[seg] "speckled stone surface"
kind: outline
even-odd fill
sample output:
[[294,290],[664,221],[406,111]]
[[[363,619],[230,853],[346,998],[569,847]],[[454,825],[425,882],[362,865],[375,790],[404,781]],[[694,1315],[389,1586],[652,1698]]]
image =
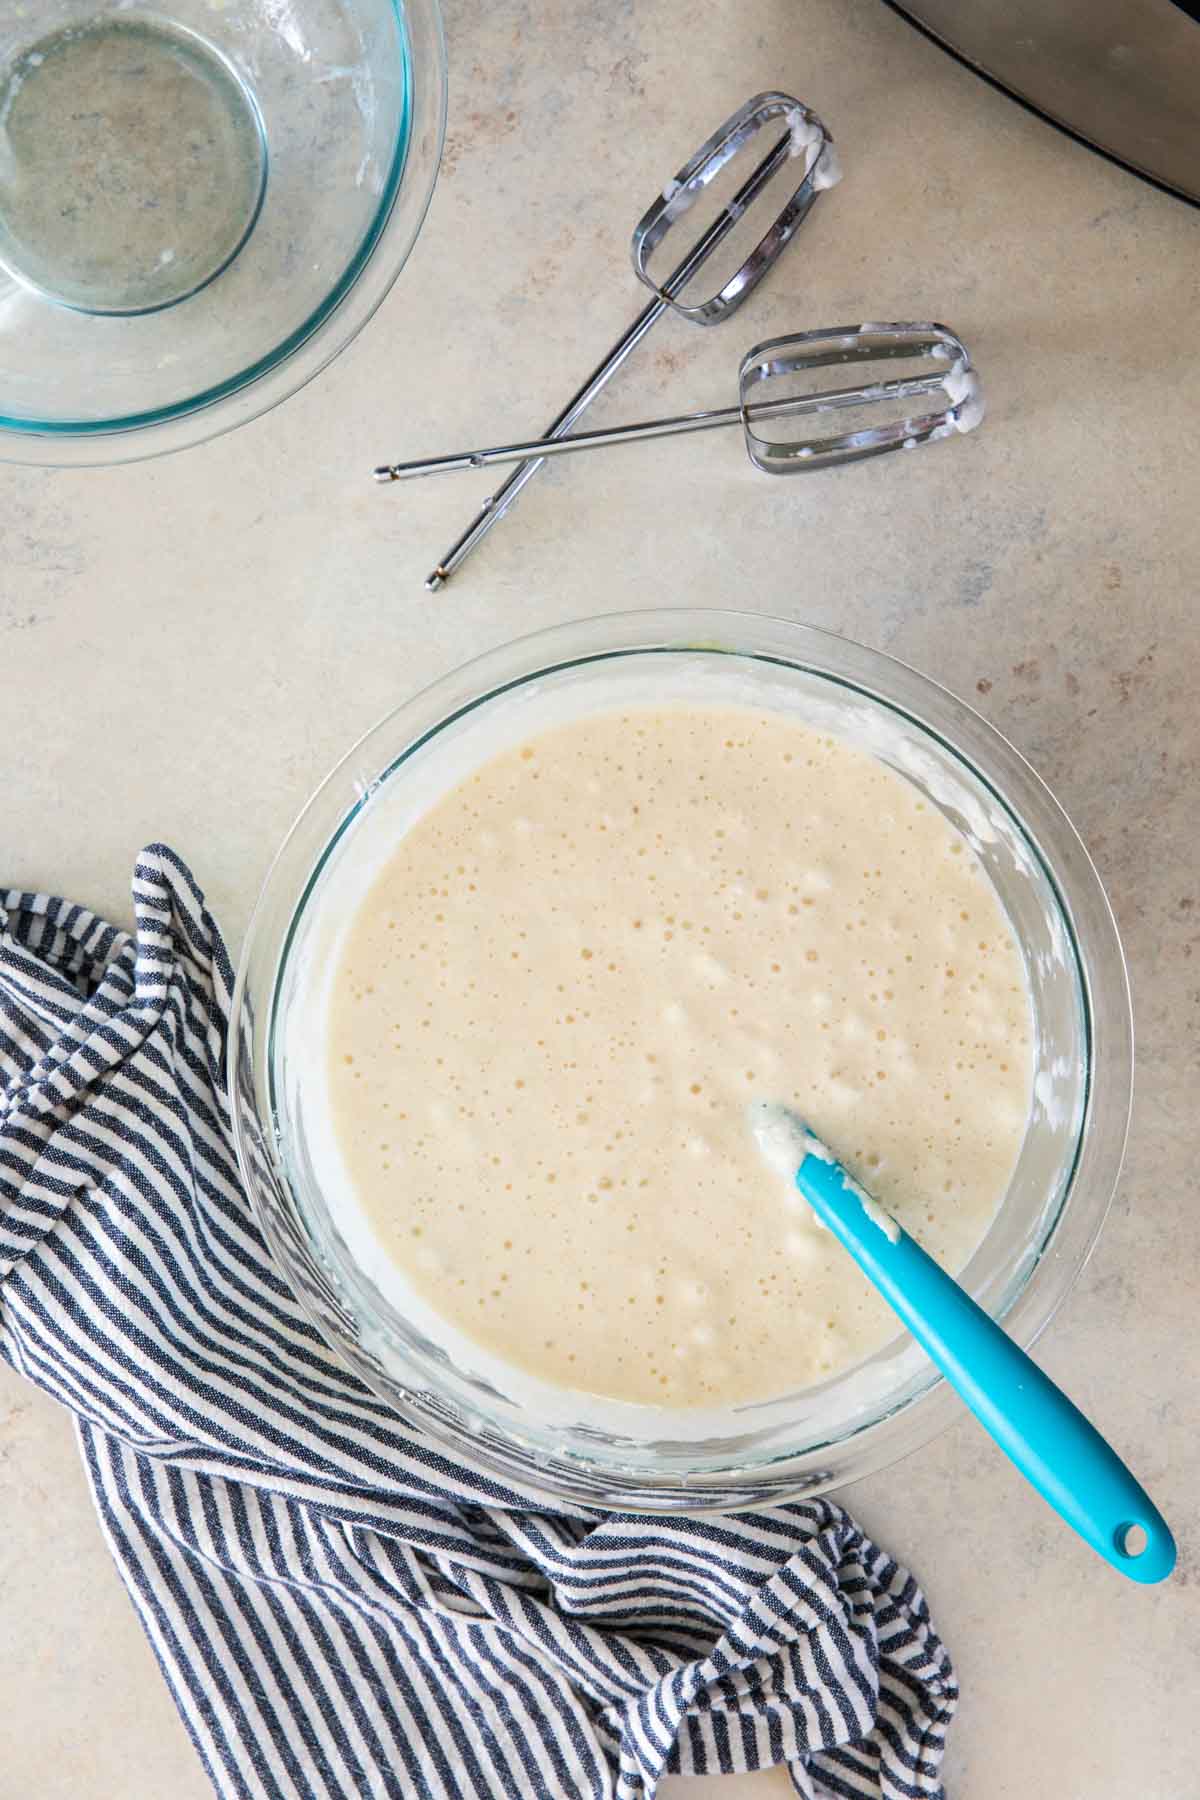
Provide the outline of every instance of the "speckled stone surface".
[[[1096,1563],[965,1420],[918,1458],[845,1492],[845,1502],[923,1580],[960,1669],[964,1698],[947,1763],[955,1800],[1192,1800],[1200,1791],[1192,1718],[1200,1682],[1197,1401],[1200,1223],[1193,1155],[1200,983],[1198,501],[1200,217],[1056,135],[944,58],[874,0],[753,0],[700,11],[680,1],[450,0],[452,99],[447,158],[427,226],[399,286],[352,350],[301,396],[241,433],[166,463],[74,474],[0,468],[0,708],[4,721],[0,879],[59,890],[123,918],[135,849],[163,836],[190,858],[234,943],[279,838],[308,792],[361,730],[428,679],[521,631],[574,616],[666,601],[743,605],[817,623],[901,656],[971,700],[1029,756],[1075,818],[1108,884],[1130,959],[1139,1037],[1139,1087],[1127,1170],[1099,1249],[1039,1354],[1130,1459],[1179,1530],[1182,1564],[1166,1588],[1143,1593]],[[539,429],[639,306],[626,248],[635,216],[694,145],[749,93],[772,85],[802,95],[836,132],[847,176],[816,208],[783,266],[732,326],[709,333],[665,322],[592,415],[597,423],[726,401],[741,350],[776,331],[869,318],[937,316],[970,342],[989,390],[990,418],[975,438],[849,470],[784,482],[753,474],[728,433],[565,462],[544,473],[445,597],[429,601],[419,582],[487,489],[483,477],[377,492],[367,478],[374,462]],[[68,1421],[6,1371],[0,1387],[0,1800],[198,1800],[207,1790],[92,1522]],[[723,1799],[788,1791],[770,1777],[720,1788]]]

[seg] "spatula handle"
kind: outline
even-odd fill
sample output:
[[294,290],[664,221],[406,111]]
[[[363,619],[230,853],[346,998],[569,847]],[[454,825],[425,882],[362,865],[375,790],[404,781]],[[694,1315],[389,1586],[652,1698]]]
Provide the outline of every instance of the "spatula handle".
[[1128,1578],[1147,1585],[1166,1579],[1175,1564],[1176,1549],[1170,1529],[1148,1495],[1108,1443],[1043,1371],[908,1234],[882,1215],[887,1231],[866,1209],[837,1163],[809,1154],[798,1169],[796,1184],[823,1222],[833,1231],[1000,1447],[1039,1492],[1090,1546]]

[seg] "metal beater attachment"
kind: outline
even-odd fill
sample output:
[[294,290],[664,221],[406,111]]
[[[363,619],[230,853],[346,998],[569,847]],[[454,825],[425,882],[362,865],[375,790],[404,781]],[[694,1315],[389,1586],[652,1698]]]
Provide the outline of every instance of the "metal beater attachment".
[[[874,323],[804,332],[772,339],[749,350],[739,366],[739,404],[584,433],[527,441],[378,467],[375,480],[387,482],[508,463],[740,424],[751,461],[764,473],[789,474],[854,461],[971,431],[981,422],[984,408],[978,378],[965,345],[952,331],[934,323]],[[850,386],[813,388],[814,372],[832,368],[852,371],[856,378]],[[827,429],[812,434],[816,420]]]
[[[964,343],[945,327],[931,323],[869,323],[851,327],[816,330],[772,339],[754,348],[743,358],[739,371],[739,400],[747,451],[755,466],[767,473],[790,473],[845,463],[971,431],[983,420],[984,406],[979,381]],[[853,385],[807,392],[814,371],[832,368],[856,375]],[[798,418],[839,424],[840,429],[818,436],[798,435],[792,422]],[[913,402],[936,402],[918,409]]]
[[[670,180],[636,226],[631,245],[635,273],[655,296],[546,430],[544,442],[562,439],[654,324],[671,309],[695,324],[716,324],[729,316],[750,294],[789,243],[820,192],[840,178],[832,140],[822,121],[797,99],[776,91],[754,96],[718,128]],[[521,463],[484,505],[425,582],[427,589],[437,591],[497,523],[541,465],[541,452],[530,458],[494,457]],[[665,246],[680,259],[671,269]]]
[[[765,93],[746,104],[710,137],[667,185],[636,226],[631,245],[634,270],[640,280],[684,318],[705,325],[721,322],[745,300],[795,233],[820,191],[836,185],[842,176],[835,148],[823,123],[802,104],[781,93]],[[750,142],[774,120],[786,126],[788,134],[773,151],[771,172],[800,158],[804,178],[786,200],[771,226],[710,294],[699,293],[685,258],[661,286],[653,273],[665,260],[661,250],[669,234],[687,230],[688,217],[714,184],[719,183]],[[725,202],[724,215],[730,231],[743,216],[750,201],[735,193]]]

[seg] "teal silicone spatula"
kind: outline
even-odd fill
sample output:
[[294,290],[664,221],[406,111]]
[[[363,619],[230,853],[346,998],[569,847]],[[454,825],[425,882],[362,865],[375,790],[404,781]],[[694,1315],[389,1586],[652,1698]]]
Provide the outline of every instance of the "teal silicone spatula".
[[751,1109],[752,1130],[767,1161],[798,1190],[859,1265],[996,1442],[1034,1487],[1084,1540],[1122,1574],[1143,1585],[1163,1581],[1173,1569],[1177,1550],[1168,1526],[1140,1484],[1100,1434],[1035,1363],[839,1164],[831,1152],[789,1108],[764,1102]]

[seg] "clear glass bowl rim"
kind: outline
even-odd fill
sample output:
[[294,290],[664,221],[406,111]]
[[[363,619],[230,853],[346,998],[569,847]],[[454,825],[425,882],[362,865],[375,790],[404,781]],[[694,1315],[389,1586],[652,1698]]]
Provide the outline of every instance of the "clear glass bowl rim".
[[390,0],[400,32],[408,43],[407,123],[375,215],[357,251],[319,307],[268,354],[201,393],[166,407],[111,420],[41,423],[5,416],[0,402],[0,461],[46,467],[111,466],[170,454],[224,434],[268,412],[308,384],[348,346],[373,316],[406,264],[431,203],[443,151],[447,117],[448,69],[440,0]]
[[[324,1316],[289,1266],[289,1251],[258,1188],[246,1139],[253,1126],[238,1078],[239,1052],[248,1048],[258,1113],[274,1126],[270,1056],[280,973],[293,932],[320,869],[377,784],[454,719],[502,693],[570,665],[652,650],[731,653],[791,665],[850,686],[903,715],[937,738],[998,797],[1042,862],[1071,934],[1082,986],[1089,1056],[1088,1087],[1075,1165],[1062,1205],[1022,1286],[1003,1316],[1006,1331],[1025,1348],[1035,1342],[1069,1293],[1095,1246],[1119,1178],[1131,1113],[1133,1060],[1132,1012],[1126,965],[1113,915],[1096,869],[1064,809],[1018,750],[966,702],[904,662],[822,628],[764,614],[704,607],[614,612],[550,627],[512,640],[463,663],[400,704],[360,738],[307,801],[270,868],[246,932],[231,1012],[228,1058],[230,1104],[241,1171],[258,1221],[296,1296],[328,1344],[404,1419],[453,1455],[554,1507],[583,1505],[627,1512],[716,1512],[773,1505],[836,1488],[888,1466],[920,1448],[961,1415],[961,1402],[931,1364],[927,1383],[894,1409],[826,1445],[683,1483],[633,1484],[607,1466],[580,1491],[577,1455],[561,1460],[461,1428],[376,1372]],[[269,919],[288,853],[323,800],[353,786],[358,795],[300,882],[290,882],[283,910],[288,924],[272,932]],[[252,964],[266,955],[266,1004],[247,1005]]]

